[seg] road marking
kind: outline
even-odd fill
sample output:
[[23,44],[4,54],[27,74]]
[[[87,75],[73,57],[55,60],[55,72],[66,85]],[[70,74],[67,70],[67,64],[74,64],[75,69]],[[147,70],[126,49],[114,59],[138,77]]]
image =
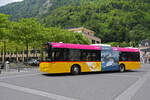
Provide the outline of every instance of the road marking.
[[28,74],[18,75],[10,76],[6,76],[0,77],[0,79],[7,79],[14,78],[25,77],[37,75],[42,74],[40,73],[36,73],[34,74]]
[[33,94],[36,95],[45,97],[56,100],[78,100],[76,99],[75,99],[67,97],[54,94],[45,92],[38,90],[27,88],[23,87],[10,84],[6,83],[0,82],[0,87],[3,87],[15,90],[20,91],[27,93]]
[[147,75],[146,73],[143,77],[139,78],[140,79],[136,82],[134,83],[136,84],[134,84],[125,91],[120,95],[116,98],[114,99],[117,100],[131,100],[132,98],[136,93],[143,85],[148,79],[150,75],[150,70],[148,73],[147,71]]
[[[123,77],[136,78],[140,78],[140,76],[136,76],[124,75],[120,75],[110,74],[106,74],[106,75],[110,76],[114,77],[112,76],[117,77]],[[104,76],[105,76],[105,75],[104,74]]]

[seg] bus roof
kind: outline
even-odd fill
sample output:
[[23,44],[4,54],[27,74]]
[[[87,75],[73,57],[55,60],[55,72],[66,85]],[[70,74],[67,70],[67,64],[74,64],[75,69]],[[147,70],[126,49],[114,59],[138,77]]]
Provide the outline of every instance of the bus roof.
[[139,52],[141,51],[137,48],[119,48],[119,51],[126,52]]
[[57,48],[66,48],[79,49],[83,49],[96,50],[101,50],[101,46],[88,45],[76,44],[62,43],[57,43],[53,42],[51,43],[52,47]]
[[[101,50],[101,46],[97,45],[88,45],[76,44],[62,43],[58,43],[53,42],[49,43],[51,44],[53,48],[66,48],[79,49],[83,49],[96,50]],[[118,50],[119,48],[119,51],[126,52],[139,52],[141,51],[137,48],[123,48],[117,47],[113,47],[113,50]]]

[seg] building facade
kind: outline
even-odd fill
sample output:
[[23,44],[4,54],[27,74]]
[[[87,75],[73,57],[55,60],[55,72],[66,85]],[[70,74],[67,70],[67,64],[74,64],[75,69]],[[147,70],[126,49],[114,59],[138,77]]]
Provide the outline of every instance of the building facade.
[[88,39],[89,39],[92,44],[100,44],[101,43],[101,39],[97,37],[94,35],[96,33],[94,31],[87,29],[83,27],[78,27],[80,28],[70,28],[67,30],[74,32],[83,34],[83,36],[84,36]]
[[141,41],[141,42],[139,46],[140,51],[141,55],[140,54],[141,58],[141,61],[144,63],[150,63],[150,40],[145,40]]
[[[18,62],[19,61],[24,62],[26,60],[27,56],[27,51],[25,50],[26,51],[16,52],[10,52],[4,53],[4,51],[0,53],[0,63],[4,63],[5,60],[3,60],[9,58],[10,62]],[[36,50],[33,49],[29,50],[28,51],[28,59],[34,58],[35,59],[40,59],[40,51],[38,50],[34,51]],[[5,54],[5,58],[4,56]]]

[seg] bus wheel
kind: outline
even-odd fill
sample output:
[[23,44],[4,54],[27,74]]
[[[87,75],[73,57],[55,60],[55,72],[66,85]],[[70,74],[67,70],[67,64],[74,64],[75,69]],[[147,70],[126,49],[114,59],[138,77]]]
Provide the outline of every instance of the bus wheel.
[[125,72],[125,67],[122,63],[120,66],[119,64],[119,71],[121,72]]
[[71,68],[71,74],[76,75],[78,75],[80,72],[80,67],[77,65],[73,65]]

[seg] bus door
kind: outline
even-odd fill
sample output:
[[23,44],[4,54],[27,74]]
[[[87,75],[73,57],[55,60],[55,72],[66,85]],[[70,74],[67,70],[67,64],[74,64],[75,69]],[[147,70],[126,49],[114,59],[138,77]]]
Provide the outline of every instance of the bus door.
[[102,71],[110,71],[119,70],[119,52],[118,48],[113,48],[110,46],[102,46],[101,53],[101,62],[102,60],[101,67]]

